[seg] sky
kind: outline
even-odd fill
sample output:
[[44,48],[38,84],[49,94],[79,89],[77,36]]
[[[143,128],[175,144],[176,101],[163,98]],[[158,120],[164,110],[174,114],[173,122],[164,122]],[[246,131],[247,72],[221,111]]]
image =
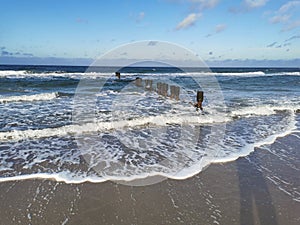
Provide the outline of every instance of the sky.
[[112,49],[125,44],[145,40],[154,40],[175,43],[192,51],[209,64],[219,66],[271,66],[282,65],[300,67],[300,0],[293,1],[281,0],[126,0],[0,0],[0,64],[61,64],[78,65],[89,64],[93,60]]

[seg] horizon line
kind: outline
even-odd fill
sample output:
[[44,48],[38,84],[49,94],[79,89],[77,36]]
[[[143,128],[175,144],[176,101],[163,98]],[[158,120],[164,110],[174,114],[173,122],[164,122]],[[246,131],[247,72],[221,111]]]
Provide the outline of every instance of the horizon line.
[[[0,66],[8,66],[12,65],[19,66],[80,66],[95,67],[91,65],[97,60],[91,58],[71,58],[49,57],[0,57]],[[251,67],[266,68],[300,68],[300,58],[296,58],[292,59],[235,59],[213,60],[202,60],[208,67],[236,67],[253,68]],[[124,62],[119,64],[123,64],[123,66],[119,65],[103,65],[109,67],[124,67]],[[176,66],[179,67],[195,67],[201,68],[206,66]],[[140,67],[146,67],[148,66],[142,65]],[[161,67],[156,65],[151,66]],[[166,66],[161,66],[162,67]]]

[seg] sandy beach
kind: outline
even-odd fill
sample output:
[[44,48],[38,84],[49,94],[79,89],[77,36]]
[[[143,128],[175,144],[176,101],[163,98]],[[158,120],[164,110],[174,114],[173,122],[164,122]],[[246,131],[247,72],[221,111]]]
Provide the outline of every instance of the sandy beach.
[[1,2],[0,25],[0,225],[236,225],[300,225],[300,15],[300,0],[241,0],[231,1],[209,0],[105,1],[5,0]]
[[[294,170],[289,170],[289,165],[282,162],[272,151],[281,148],[297,151],[297,147],[300,143],[299,132],[279,139],[270,146],[270,150],[258,149],[247,157],[233,162],[212,165],[199,174],[186,180],[168,180],[152,185],[141,187],[132,187],[111,182],[97,183],[67,184],[49,180],[29,180],[0,183],[0,224],[84,224],[88,225],[101,224],[241,224],[271,224],[294,225],[299,224],[300,220],[299,212],[300,208],[299,197],[299,189],[300,183],[298,175]],[[268,174],[269,169],[279,172],[288,182],[282,184],[291,187],[292,192],[288,193],[278,180]],[[300,156],[297,152],[298,162]]]

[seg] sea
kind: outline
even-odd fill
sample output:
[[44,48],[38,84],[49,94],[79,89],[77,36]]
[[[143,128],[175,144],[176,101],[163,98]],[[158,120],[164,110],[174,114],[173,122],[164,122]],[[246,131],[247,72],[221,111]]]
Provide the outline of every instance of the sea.
[[[208,70],[200,68],[148,67],[105,67],[93,68],[81,66],[46,66],[0,65],[0,182],[38,178],[53,179],[59,182],[73,183],[115,181],[120,182],[158,176],[172,179],[183,180],[200,173],[213,163],[222,163],[236,160],[262,148],[270,152],[269,146],[279,138],[291,136],[300,140],[300,68],[212,68]],[[293,148],[279,149],[272,153],[294,173],[299,174],[300,147],[296,144]],[[196,109],[193,105],[196,101],[197,91],[204,91],[203,111]],[[292,183],[281,171],[270,171],[274,176],[283,181]],[[180,92],[176,99],[171,90],[171,86],[179,88]],[[296,200],[300,202],[299,193],[291,192]],[[161,84],[165,84],[165,94],[160,90]],[[120,72],[120,79],[114,74]],[[290,184],[289,189],[297,188]]]

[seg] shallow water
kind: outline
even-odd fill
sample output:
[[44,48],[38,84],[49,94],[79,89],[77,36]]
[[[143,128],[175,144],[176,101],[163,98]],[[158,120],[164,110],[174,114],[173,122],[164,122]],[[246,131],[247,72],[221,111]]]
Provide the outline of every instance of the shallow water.
[[[63,68],[44,67],[46,68],[12,68],[0,70],[0,180],[5,181],[38,177],[51,178],[69,183],[94,182],[102,182],[108,180],[117,180],[121,181],[158,175],[175,179],[185,179],[199,173],[209,164],[230,161],[242,156],[246,156],[257,147],[266,147],[280,137],[290,135],[298,135],[299,129],[296,110],[300,108],[300,72],[296,69],[263,70],[259,69],[217,69],[210,74],[192,69],[185,73],[176,70],[156,68],[155,72],[150,73],[148,69],[124,73],[121,80],[116,80],[112,69],[94,73],[84,73],[84,68]],[[181,87],[179,101],[160,95],[156,89],[159,82]],[[204,90],[204,113],[196,111],[189,103],[194,102],[197,90]],[[299,157],[295,151],[282,150],[289,163],[297,168]],[[146,79],[153,81],[153,90],[146,89],[144,83]],[[136,84],[137,76],[143,80],[142,87]]]

